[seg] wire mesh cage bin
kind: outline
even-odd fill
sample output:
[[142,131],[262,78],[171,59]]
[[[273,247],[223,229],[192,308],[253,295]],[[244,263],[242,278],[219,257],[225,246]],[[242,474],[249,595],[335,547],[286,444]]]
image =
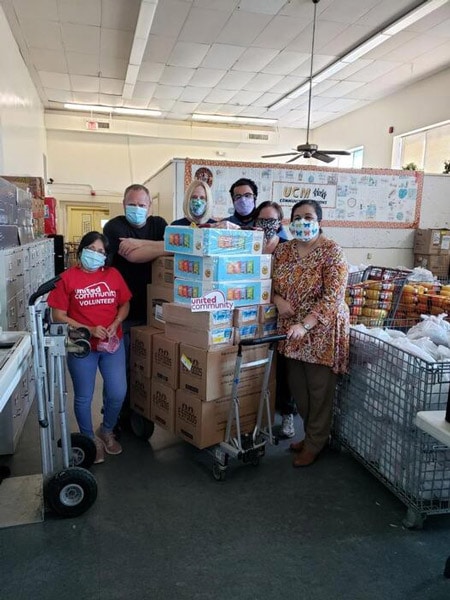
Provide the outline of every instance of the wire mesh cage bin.
[[349,373],[344,376],[337,389],[335,397],[332,435],[334,444],[345,448],[406,504],[408,510],[403,523],[406,527],[420,528],[427,515],[450,513],[450,450],[416,427],[415,422],[416,412],[424,410],[445,410],[449,393],[450,381],[450,362],[427,362],[367,333],[352,328],[351,333]]

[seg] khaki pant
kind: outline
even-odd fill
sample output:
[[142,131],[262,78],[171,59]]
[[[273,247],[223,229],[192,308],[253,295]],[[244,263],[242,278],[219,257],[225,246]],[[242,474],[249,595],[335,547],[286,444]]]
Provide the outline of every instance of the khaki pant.
[[287,366],[288,381],[291,392],[295,399],[298,411],[303,421],[305,433],[305,449],[314,453],[319,453],[327,443],[331,428],[333,399],[338,376],[328,366],[307,363],[290,358],[286,358]]

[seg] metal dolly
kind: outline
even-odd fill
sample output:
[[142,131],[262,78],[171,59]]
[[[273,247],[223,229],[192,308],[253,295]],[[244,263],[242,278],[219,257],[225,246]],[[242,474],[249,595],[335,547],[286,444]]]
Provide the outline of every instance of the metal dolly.
[[[259,465],[261,459],[265,454],[265,448],[267,441],[272,445],[278,445],[278,440],[273,434],[272,430],[269,391],[269,381],[273,356],[278,342],[286,339],[286,335],[274,335],[261,338],[243,340],[239,343],[232,387],[232,395],[225,434],[225,440],[219,444],[211,448],[213,459],[212,474],[217,481],[225,481],[229,457],[235,458],[245,463],[249,463],[255,466]],[[242,434],[240,423],[240,406],[238,392],[241,371],[245,369],[265,365],[262,387],[257,415],[256,424],[251,433]],[[269,343],[267,358],[243,363],[242,346],[251,346]],[[263,429],[262,424],[264,413],[267,420],[267,427]]]
[[[50,324],[46,316],[48,307],[43,297],[54,288],[61,277],[57,276],[41,285],[29,299],[29,309],[33,355],[33,365],[35,377],[42,461],[44,499],[48,508],[61,517],[75,517],[81,515],[93,505],[97,496],[97,485],[95,477],[85,468],[91,466],[95,459],[96,451],[94,441],[82,434],[69,434],[66,412],[67,395],[65,372],[65,351],[72,352],[81,359],[90,353],[89,332],[86,328],[71,328],[66,324],[58,323]],[[57,440],[58,432],[61,437]]]

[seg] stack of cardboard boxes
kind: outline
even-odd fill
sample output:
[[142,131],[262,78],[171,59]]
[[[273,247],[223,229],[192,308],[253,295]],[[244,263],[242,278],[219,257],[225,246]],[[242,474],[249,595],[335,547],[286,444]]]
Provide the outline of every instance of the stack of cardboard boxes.
[[447,279],[449,275],[450,257],[450,230],[446,229],[417,229],[415,233],[414,248],[414,267],[422,267],[431,271],[434,275],[440,279]]
[[[147,335],[147,346],[151,346],[151,366],[147,368],[146,385],[152,389],[140,397],[131,389],[131,403],[134,410],[201,449],[223,441],[231,402],[231,395],[239,340],[250,337],[263,337],[276,331],[276,314],[274,305],[270,304],[271,280],[271,255],[262,255],[262,232],[235,230],[201,229],[169,226],[166,231],[165,249],[175,253],[174,257],[162,257],[152,263],[152,284],[148,291],[149,327],[140,329],[140,335]],[[238,391],[240,403],[240,423],[243,432],[250,431],[254,427],[263,381],[264,365],[256,365],[241,371]],[[220,290],[237,307],[233,310],[225,307],[211,312],[191,312],[191,298],[200,297],[211,290]],[[267,357],[268,345],[243,347],[243,363],[254,362]],[[273,405],[275,377],[271,375],[271,399]],[[157,333],[154,326],[165,329]]]

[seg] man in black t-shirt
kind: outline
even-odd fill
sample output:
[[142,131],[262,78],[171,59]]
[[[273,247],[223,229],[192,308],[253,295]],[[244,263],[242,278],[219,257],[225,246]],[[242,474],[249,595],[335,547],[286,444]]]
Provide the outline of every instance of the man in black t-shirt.
[[159,216],[149,216],[151,205],[151,197],[148,189],[144,185],[134,184],[126,188],[124,194],[123,205],[125,215],[116,217],[107,222],[103,231],[109,242],[112,255],[112,265],[117,268],[125,280],[132,294],[129,314],[123,325],[124,341],[127,360],[127,376],[129,381],[129,361],[130,327],[146,324],[147,320],[147,286],[151,281],[151,261],[164,254],[164,233],[167,222]]

